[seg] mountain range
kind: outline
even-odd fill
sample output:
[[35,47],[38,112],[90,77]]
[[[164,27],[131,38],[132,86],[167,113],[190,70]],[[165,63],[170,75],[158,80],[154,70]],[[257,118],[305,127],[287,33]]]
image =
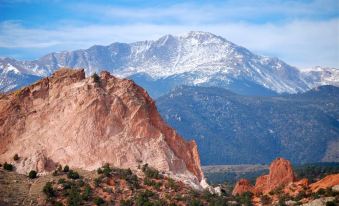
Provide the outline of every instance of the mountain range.
[[339,73],[337,69],[328,68],[324,69],[319,67],[309,71],[301,72],[296,68],[287,64],[280,59],[260,56],[219,36],[206,32],[195,31],[180,36],[166,35],[154,41],[143,41],[131,43],[113,43],[107,46],[96,45],[86,49],[72,51],[54,52],[32,61],[21,61],[9,58],[0,58],[0,91],[4,92],[14,90],[31,83],[38,79],[49,75],[60,67],[84,68],[87,75],[104,70],[108,71],[117,76],[130,78],[146,89],[153,99],[165,94],[179,85],[211,86],[225,88],[240,94],[273,96],[279,93],[291,93],[304,92],[316,86],[327,84],[338,85]]
[[239,95],[222,88],[210,87],[182,86],[157,99],[157,106],[164,119],[183,136],[188,139],[194,139],[197,143],[201,157],[202,165],[244,164],[268,163],[279,156],[288,158],[294,163],[301,163],[327,161],[339,162],[339,88],[334,86],[322,86],[300,94],[288,94],[271,97]]

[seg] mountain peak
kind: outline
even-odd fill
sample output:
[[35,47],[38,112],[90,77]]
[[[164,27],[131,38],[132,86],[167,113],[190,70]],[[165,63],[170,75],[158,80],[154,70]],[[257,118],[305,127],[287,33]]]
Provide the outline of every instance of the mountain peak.
[[199,31],[191,31],[181,36],[180,37],[184,39],[194,39],[199,41],[200,42],[204,42],[219,43],[221,44],[226,42],[230,43],[223,38],[214,34],[209,32]]
[[191,31],[184,35],[186,37],[208,37],[212,38],[214,37],[218,37],[218,36],[214,34],[209,32],[199,31]]
[[[158,85],[155,91],[147,90],[152,94],[157,93],[161,95],[179,85],[194,85],[215,86],[230,89],[232,84],[246,88],[250,85],[259,85],[264,90],[272,90],[278,93],[292,93],[303,92],[316,85],[320,85],[324,82],[332,84],[337,82],[337,72],[333,70],[319,73],[302,74],[295,68],[278,59],[263,57],[254,54],[248,50],[210,32],[192,31],[179,36],[165,35],[157,40],[149,41],[142,41],[131,43],[116,43],[106,46],[93,46],[88,49],[50,54],[34,61],[13,61],[12,66],[25,73],[42,77],[52,74],[58,67],[84,68],[87,75],[104,70],[108,70],[117,76],[124,77],[131,77],[143,74],[147,75],[155,81],[167,79],[167,85],[160,89]],[[0,80],[0,90],[7,91],[17,87],[15,83],[19,77],[4,75]],[[151,84],[143,80],[136,82],[145,87]],[[6,60],[0,60],[0,64],[4,64]]]

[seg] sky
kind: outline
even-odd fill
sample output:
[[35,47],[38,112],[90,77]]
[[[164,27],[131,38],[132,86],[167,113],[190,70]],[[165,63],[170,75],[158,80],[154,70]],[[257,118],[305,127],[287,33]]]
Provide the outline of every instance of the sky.
[[146,1],[124,0],[109,1],[99,0],[94,1],[84,0],[80,1],[70,0],[0,0],[0,57],[11,57],[23,60],[29,60],[36,59],[50,52],[69,50],[84,49],[94,45],[108,45],[114,42],[130,42],[146,40],[155,40],[166,34],[179,35],[192,31],[204,31],[219,35],[234,43],[247,48],[260,55],[277,57],[292,65],[302,69],[317,66],[325,66],[339,68],[339,0],[230,0],[218,1],[214,0],[206,1],[201,0],[191,1],[152,0]]

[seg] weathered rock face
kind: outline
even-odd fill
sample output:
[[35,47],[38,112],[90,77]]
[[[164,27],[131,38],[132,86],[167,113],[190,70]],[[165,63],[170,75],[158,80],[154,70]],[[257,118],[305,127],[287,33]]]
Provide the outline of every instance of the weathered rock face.
[[269,169],[269,174],[267,175],[259,176],[256,180],[255,186],[253,187],[248,180],[242,179],[238,181],[233,191],[233,194],[240,194],[248,191],[253,192],[258,194],[261,193],[268,193],[273,190],[279,187],[284,187],[294,182],[295,181],[295,177],[291,163],[289,161],[282,158],[278,158],[272,162]]
[[334,175],[329,175],[318,181],[310,185],[310,189],[314,192],[316,192],[320,189],[325,189],[331,187],[335,187],[333,186],[339,185],[339,174],[332,174]]
[[10,94],[0,96],[0,162],[11,161],[14,154],[19,154],[20,160],[16,163],[17,171],[23,173],[33,169],[40,172],[53,170],[56,164],[68,165],[72,167],[90,170],[96,169],[105,163],[110,163],[117,167],[128,168],[135,168],[140,164],[146,163],[162,171],[169,172],[178,176],[194,178],[198,181],[203,179],[197,147],[194,141],[186,142],[171,128],[161,119],[154,102],[143,89],[130,80],[116,78],[105,72],[100,73],[100,82],[95,82],[93,78],[86,78],[83,70],[60,69],[50,77],[44,79],[28,87]]
[[253,192],[254,187],[251,184],[249,180],[245,179],[240,179],[236,184],[232,192],[232,195],[236,195],[240,194],[239,195],[245,192]]
[[265,175],[257,178],[256,182],[255,187],[256,192],[259,192],[266,193],[275,189],[279,187],[285,186],[295,181],[295,177],[291,163],[289,161],[282,158],[278,158],[272,162],[270,166],[269,173],[268,175]]
[[308,188],[309,184],[309,183],[308,179],[304,178],[295,182],[293,182],[287,185],[283,190],[284,193],[289,195],[290,196],[295,197],[301,192],[305,190],[305,188]]

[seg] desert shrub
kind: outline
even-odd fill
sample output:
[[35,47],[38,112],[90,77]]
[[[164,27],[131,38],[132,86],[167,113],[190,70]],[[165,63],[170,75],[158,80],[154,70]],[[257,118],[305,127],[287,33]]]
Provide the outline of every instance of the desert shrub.
[[151,178],[158,179],[162,178],[162,176],[159,172],[159,171],[154,168],[148,166],[148,164],[144,164],[142,168],[142,170],[144,173],[146,177]]
[[200,195],[200,193],[198,191],[191,189],[188,194],[189,194],[190,197],[198,198]]
[[67,173],[68,171],[69,173],[69,166],[67,165],[66,164],[63,170],[63,171]]
[[58,176],[59,174],[57,170],[54,170],[52,174],[54,176]]
[[55,192],[54,190],[51,182],[48,182],[44,185],[43,190],[44,194],[48,197],[51,198],[49,197],[53,197],[55,196]]
[[132,200],[130,199],[126,200],[121,200],[120,203],[121,206],[133,206],[134,205]]
[[98,187],[100,184],[101,183],[101,179],[100,178],[96,178],[95,177],[94,182],[95,187]]
[[104,165],[102,172],[106,177],[110,176],[110,175],[112,171],[112,170],[107,163],[106,165]]
[[152,205],[155,206],[163,206],[168,205],[167,201],[163,200],[164,199],[160,199],[155,201],[154,201]]
[[301,191],[300,194],[299,192],[295,198],[296,201],[299,201],[305,198],[307,198],[307,195],[305,191]]
[[13,165],[6,162],[5,162],[3,167],[5,170],[12,171],[13,169]]
[[325,189],[321,188],[316,192],[316,194],[321,195],[325,195],[326,191]]
[[336,206],[337,204],[333,201],[328,201],[327,203],[326,201],[326,206]]
[[66,182],[64,178],[60,178],[58,181],[58,184],[62,184]]
[[30,179],[33,179],[37,177],[37,172],[35,170],[31,170],[29,173],[29,175],[28,175]]
[[237,201],[241,204],[247,206],[251,206],[252,204],[251,200],[253,195],[251,192],[245,192],[243,193],[239,196],[236,197]]
[[18,155],[19,154],[15,154],[13,158],[16,162],[17,161],[20,159]]
[[317,199],[321,197],[318,193],[312,193],[311,195],[312,199]]
[[130,189],[135,189],[139,188],[139,186],[138,177],[134,174],[132,174],[125,179],[130,187],[132,188]]
[[335,196],[336,195],[334,191],[333,191],[331,187],[327,187],[329,188],[326,188],[325,192],[325,196],[328,197]]
[[95,197],[94,199],[94,203],[99,206],[100,205],[104,204],[106,202],[100,197]]
[[187,201],[187,205],[192,206],[203,206],[204,205],[200,200],[196,199],[191,199]]
[[75,171],[71,170],[70,169],[67,175],[68,178],[73,179],[79,179],[80,178],[79,174]]
[[151,200],[150,202],[149,198],[154,196],[155,194],[155,193],[149,190],[146,190],[142,192],[137,195],[136,200],[135,202],[137,206],[140,206],[151,205]]
[[78,179],[80,180],[77,180],[77,184],[79,187],[83,187],[85,184],[85,183],[82,179]]
[[150,179],[146,177],[144,180],[144,185],[151,186],[155,188],[155,189],[159,189],[161,187],[161,183],[159,182],[155,182],[155,181]]
[[[178,201],[183,201],[186,199],[180,194],[176,194],[173,198]],[[167,199],[172,199],[170,197]]]
[[279,198],[278,205],[281,206],[286,206],[286,197],[284,196],[280,196]]
[[71,189],[72,185],[70,182],[64,181],[66,182],[62,183],[63,188],[64,190]]
[[64,205],[60,202],[57,202],[57,201],[53,203],[53,206],[62,206]]
[[228,205],[226,199],[221,196],[215,196],[214,198],[209,201],[209,206],[226,206]]
[[133,174],[131,170],[132,169],[124,169],[118,168],[114,168],[111,170],[121,178],[124,179],[129,178],[127,177]]
[[132,172],[130,168],[126,169],[114,168],[111,170],[121,178],[126,180],[131,189],[135,189],[139,188],[139,186],[138,177],[134,174]]
[[80,189],[77,187],[73,185],[70,190],[69,192],[68,199],[68,205],[71,206],[77,206],[81,204],[82,200],[82,198],[80,194]]
[[100,78],[97,73],[94,73],[92,76],[93,79],[95,83],[100,83]]
[[260,198],[260,200],[263,205],[267,205],[271,203],[271,198],[270,197],[266,195],[262,195]]
[[103,172],[101,168],[98,168],[97,171],[98,174],[102,174]]
[[207,201],[207,202],[211,202],[216,199],[218,195],[214,194],[213,194],[207,189],[206,189],[202,192],[201,197],[201,198]]
[[90,186],[88,185],[86,185],[83,193],[82,194],[82,199],[87,201],[88,199],[89,201],[90,197],[92,191]]
[[173,190],[177,191],[179,187],[175,181],[171,178],[169,178],[167,182],[166,187],[173,189]]

